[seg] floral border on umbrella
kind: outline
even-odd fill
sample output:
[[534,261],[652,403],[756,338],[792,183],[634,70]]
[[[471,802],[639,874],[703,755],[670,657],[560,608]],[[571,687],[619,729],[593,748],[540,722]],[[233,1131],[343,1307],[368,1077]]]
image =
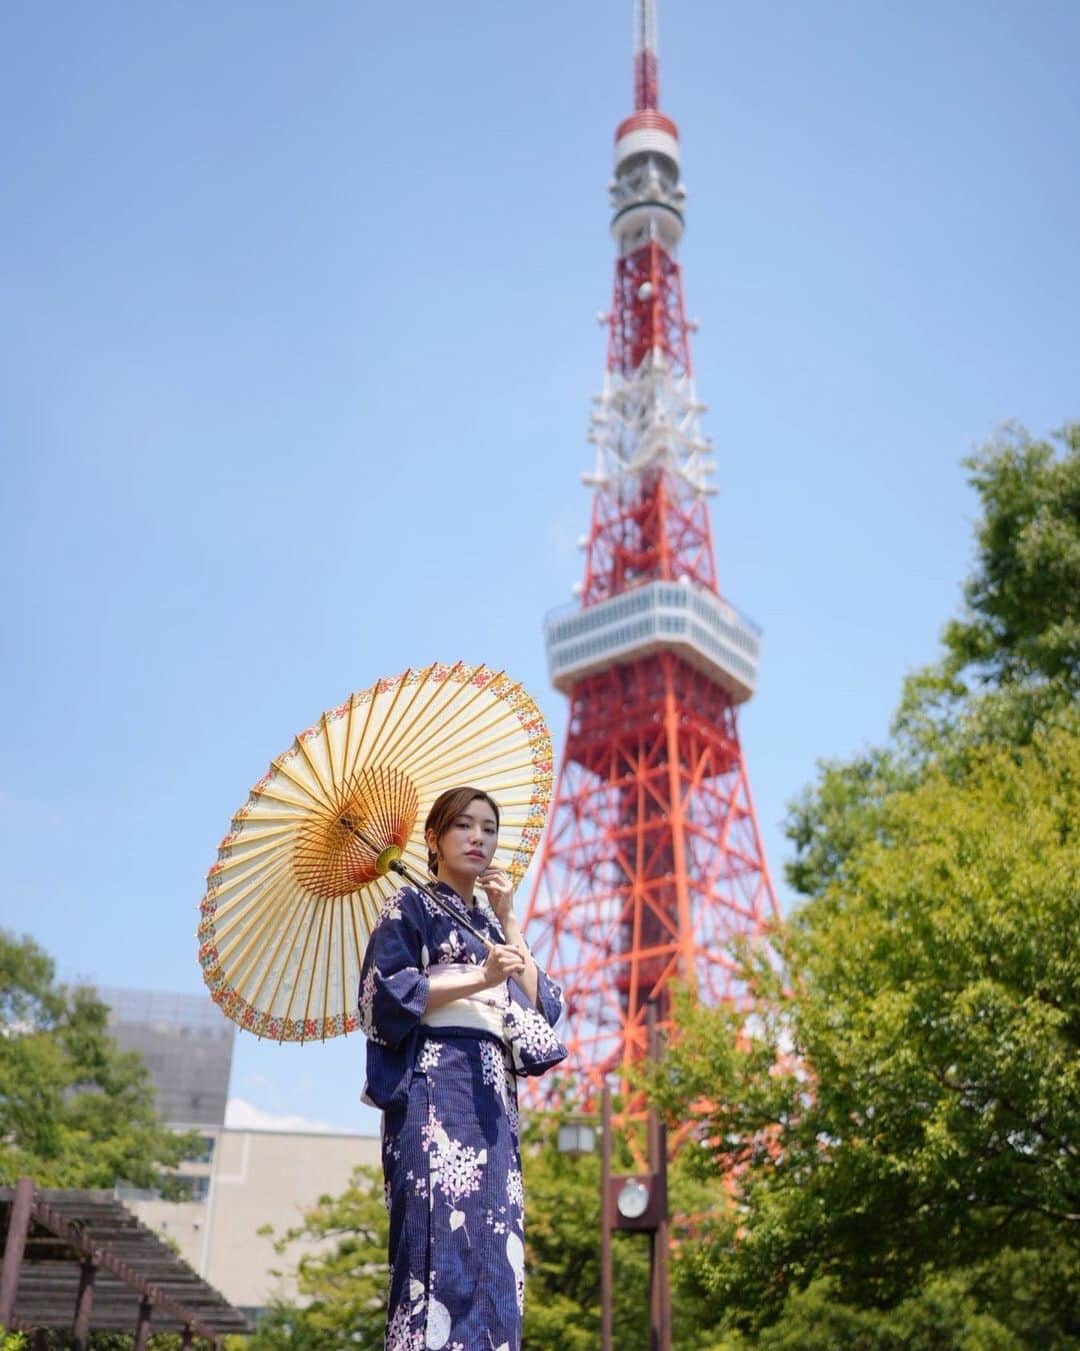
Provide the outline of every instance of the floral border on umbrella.
[[322,1039],[354,1032],[360,1024],[354,1011],[316,1019],[281,1018],[254,1007],[228,981],[220,962],[216,940],[217,880],[262,791],[282,765],[301,754],[300,745],[323,730],[324,721],[336,721],[375,696],[428,678],[440,684],[452,680],[485,688],[512,708],[526,734],[534,773],[529,808],[507,869],[517,884],[523,876],[542,836],[553,783],[553,759],[549,730],[537,704],[518,682],[483,665],[472,667],[459,662],[451,666],[439,662],[420,669],[410,668],[396,677],[385,678],[351,696],[303,731],[251,789],[248,799],[233,816],[230,829],[220,843],[217,857],[207,874],[207,891],[200,905],[198,958],[212,998],[226,1017],[257,1036],[274,1038],[280,1042]]

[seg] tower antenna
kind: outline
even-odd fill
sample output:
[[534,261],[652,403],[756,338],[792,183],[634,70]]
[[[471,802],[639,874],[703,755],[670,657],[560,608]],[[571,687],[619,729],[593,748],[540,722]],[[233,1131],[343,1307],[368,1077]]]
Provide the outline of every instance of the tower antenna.
[[659,109],[659,74],[656,9],[654,0],[635,0],[634,29],[634,107],[636,111]]
[[[548,616],[545,640],[552,683],[570,699],[568,730],[526,923],[536,957],[566,988],[571,1071],[586,1102],[597,1100],[601,1086],[647,1054],[646,1010],[652,1001],[666,1020],[674,983],[687,984],[707,1003],[740,1002],[744,994],[731,953],[732,940],[761,936],[778,914],[738,732],[737,711],[755,693],[761,632],[720,593],[708,508],[713,460],[700,424],[678,252],[685,222],[678,128],[659,108],[655,0],[635,0],[634,110],[616,129],[611,205],[616,257],[605,375],[588,438],[596,450],[595,468],[583,477],[593,493],[583,577],[575,603]],[[550,1102],[562,1090],[532,1081]]]

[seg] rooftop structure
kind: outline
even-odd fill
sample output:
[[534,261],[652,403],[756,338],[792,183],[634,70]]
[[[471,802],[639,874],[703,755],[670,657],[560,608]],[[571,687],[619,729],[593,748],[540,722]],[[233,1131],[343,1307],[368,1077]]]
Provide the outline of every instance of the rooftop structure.
[[224,1018],[205,994],[193,995],[102,987],[97,994],[110,1008],[109,1031],[122,1049],[139,1052],[147,1065],[154,1088],[157,1108],[164,1120],[173,1125],[220,1126],[224,1124],[236,1026]]

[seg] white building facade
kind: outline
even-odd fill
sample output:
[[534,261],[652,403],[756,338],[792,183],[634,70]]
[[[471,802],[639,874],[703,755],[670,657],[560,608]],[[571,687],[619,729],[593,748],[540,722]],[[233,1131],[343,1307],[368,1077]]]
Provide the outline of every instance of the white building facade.
[[[357,1165],[380,1166],[380,1143],[378,1137],[318,1132],[284,1132],[199,1126],[206,1148],[203,1156],[182,1166],[180,1175],[191,1180],[191,1200],[166,1201],[146,1193],[120,1189],[119,1194],[144,1223],[172,1241],[193,1269],[241,1310],[254,1315],[278,1299],[292,1303],[298,1293],[292,1275],[301,1256],[317,1251],[320,1244],[297,1242],[281,1258],[273,1251],[274,1238],[302,1221],[303,1213],[323,1196],[343,1193]],[[274,1233],[259,1232],[269,1226]]]
[[207,997],[145,990],[101,989],[98,994],[111,1009],[109,1031],[123,1049],[139,1052],[149,1071],[158,1110],[172,1129],[199,1132],[204,1146],[200,1155],[179,1168],[189,1199],[168,1202],[154,1192],[118,1186],[117,1193],[141,1221],[175,1243],[184,1260],[233,1304],[252,1316],[276,1300],[294,1301],[298,1292],[290,1274],[303,1254],[316,1251],[319,1245],[297,1242],[280,1258],[273,1249],[274,1238],[301,1223],[303,1214],[323,1196],[343,1193],[357,1165],[381,1166],[379,1138],[351,1133],[285,1131],[231,1128],[224,1125],[235,1030]]

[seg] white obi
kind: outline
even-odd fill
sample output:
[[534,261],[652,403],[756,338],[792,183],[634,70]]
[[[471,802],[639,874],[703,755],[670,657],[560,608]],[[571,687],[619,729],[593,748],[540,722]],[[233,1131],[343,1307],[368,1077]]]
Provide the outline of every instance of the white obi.
[[[425,1011],[420,1020],[422,1025],[433,1028],[446,1027],[463,1028],[487,1032],[505,1041],[505,1011],[510,999],[506,981],[477,993],[457,998],[435,1009]],[[442,963],[429,968],[429,976],[443,972],[467,972],[474,975],[480,968],[476,964],[460,963]]]

